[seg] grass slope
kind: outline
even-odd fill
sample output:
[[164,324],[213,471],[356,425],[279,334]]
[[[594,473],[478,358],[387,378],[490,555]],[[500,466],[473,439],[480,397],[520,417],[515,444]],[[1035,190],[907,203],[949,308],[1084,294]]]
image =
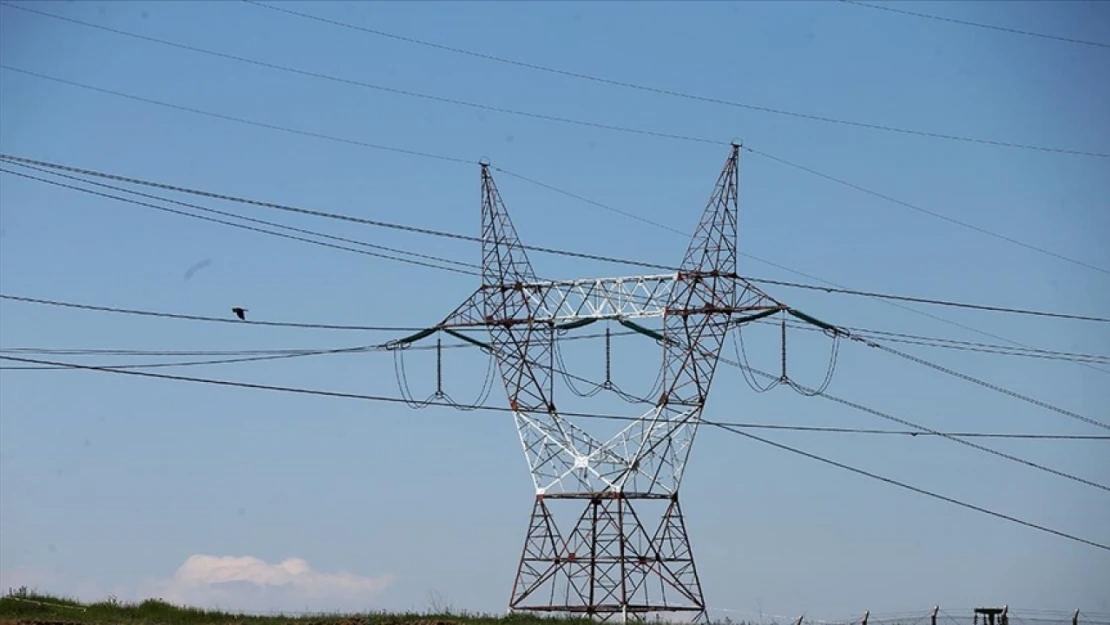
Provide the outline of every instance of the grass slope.
[[40,594],[23,588],[9,591],[0,601],[0,625],[30,624],[39,625],[83,624],[158,625],[276,625],[280,624],[309,625],[583,625],[597,622],[577,618],[539,617],[519,614],[502,616],[444,612],[439,614],[431,613],[392,614],[388,613],[298,615],[294,616],[238,614],[178,606],[154,599],[129,604],[112,599],[94,603],[83,603],[62,597]]

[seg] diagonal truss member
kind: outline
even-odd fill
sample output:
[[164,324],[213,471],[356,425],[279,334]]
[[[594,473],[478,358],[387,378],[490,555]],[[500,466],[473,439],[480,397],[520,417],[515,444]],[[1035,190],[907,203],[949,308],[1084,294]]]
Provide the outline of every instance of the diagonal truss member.
[[[678,499],[678,491],[728,327],[735,318],[785,308],[736,274],[739,145],[734,144],[678,271],[671,274],[557,281],[538,281],[486,164],[482,164],[482,285],[436,328],[488,328],[491,350],[498,363],[536,491],[532,515],[510,602],[510,610],[576,613],[626,619],[659,612],[686,611],[704,618],[705,605]],[[663,319],[662,335],[653,334],[662,345],[663,388],[654,406],[608,440],[598,440],[559,414],[552,390],[556,330],[597,320],[625,321],[658,317]],[[557,519],[556,506],[577,506],[570,522]]]

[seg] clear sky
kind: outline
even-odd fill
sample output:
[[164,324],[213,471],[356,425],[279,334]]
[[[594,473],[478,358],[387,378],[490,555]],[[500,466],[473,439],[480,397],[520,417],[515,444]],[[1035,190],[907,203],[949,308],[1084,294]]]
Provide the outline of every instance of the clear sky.
[[[0,152],[285,204],[474,235],[479,229],[479,160],[682,232],[692,232],[734,137],[747,146],[955,220],[1093,265],[1110,269],[1110,158],[1003,147],[863,128],[639,91],[500,63],[307,20],[239,2],[21,2],[17,4],[86,22],[343,79],[518,111],[719,141],[719,145],[628,133],[478,109],[258,66],[0,7],[0,59],[7,67],[255,122],[465,160],[460,163],[264,129],[0,69]],[[425,609],[434,600],[472,610],[505,610],[534,492],[508,415],[292,395],[82,371],[3,370],[0,381],[0,582],[91,598],[152,596],[245,609]],[[535,64],[724,100],[876,125],[1090,152],[1110,153],[1110,49],[935,21],[839,3],[317,3],[286,6],[356,25]],[[683,501],[706,598],[715,617],[807,616],[824,619],[1000,604],[1029,609],[1110,611],[1110,553],[938,501],[715,429],[701,430],[684,484]],[[424,327],[440,320],[478,285],[472,276],[355,254],[183,217],[2,174],[0,182],[0,291],[10,295],[218,317],[241,305],[257,320]],[[741,274],[943,299],[1101,315],[1110,313],[1110,275],[1022,247],[746,151],[741,159]],[[937,438],[762,430],[753,433],[939,493],[1102,543],[1110,543],[1110,493]],[[1106,435],[1105,430],[852,342],[843,343],[828,393],[934,429]],[[6,300],[0,303],[0,347],[196,351],[329,348],[377,343],[397,335],[207,323],[63,309]],[[952,322],[1041,349],[1110,354],[1107,325],[913,305],[936,319],[879,300],[768,286],[776,297],[826,321],[852,327],[996,344],[1001,342]],[[688,239],[678,234],[495,171],[502,195],[525,243],[669,264],[679,263]],[[1110,420],[1110,373],[1067,362],[891,343],[915,355],[1094,419]],[[392,356],[370,353],[151,371],[393,396],[399,394]],[[722,364],[706,411],[710,420],[865,428],[902,427],[859,410],[781,387],[759,395]],[[1052,2],[898,3],[909,10],[1082,39],[1110,42],[1110,4]],[[380,245],[478,263],[478,245],[192,197],[204,206]],[[980,444],[1103,484],[1110,484],[1110,441],[973,440]],[[615,339],[613,376],[629,392],[646,393],[658,367],[650,341]],[[819,385],[829,360],[829,342],[813,332],[790,332],[789,370],[802,384]],[[444,388],[460,402],[478,398],[485,363],[476,352],[456,349],[444,357]],[[643,273],[644,269],[532,253],[541,276],[578,277]],[[775,326],[758,326],[744,334],[752,366],[777,372]],[[597,381],[604,373],[603,344],[593,339],[567,347],[574,372]],[[405,364],[414,394],[435,389],[433,357],[415,351]],[[91,364],[139,364],[179,358],[55,356]],[[635,410],[616,399],[573,405],[603,412]],[[507,403],[499,379],[487,401]]]

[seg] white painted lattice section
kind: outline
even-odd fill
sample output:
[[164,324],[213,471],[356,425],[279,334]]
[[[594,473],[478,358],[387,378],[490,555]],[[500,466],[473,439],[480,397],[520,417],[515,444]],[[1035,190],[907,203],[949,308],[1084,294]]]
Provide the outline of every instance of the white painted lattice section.
[[541,282],[527,284],[522,287],[534,306],[534,317],[536,321],[549,321],[557,323],[588,319],[601,319],[620,318],[627,319],[661,317],[670,298],[677,274],[654,275]]
[[514,412],[519,435],[534,482],[537,494],[568,492],[637,492],[672,493],[678,490],[701,414],[700,406],[680,411],[666,406],[653,408],[635,419],[603,444],[562,416],[545,414],[543,418],[524,412]]

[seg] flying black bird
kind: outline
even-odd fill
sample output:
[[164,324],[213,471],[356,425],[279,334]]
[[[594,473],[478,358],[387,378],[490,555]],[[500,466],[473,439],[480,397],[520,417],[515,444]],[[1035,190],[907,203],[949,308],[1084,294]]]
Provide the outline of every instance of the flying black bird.
[[241,320],[245,320],[245,315],[246,309],[239,307],[235,307],[231,309],[237,316]]

